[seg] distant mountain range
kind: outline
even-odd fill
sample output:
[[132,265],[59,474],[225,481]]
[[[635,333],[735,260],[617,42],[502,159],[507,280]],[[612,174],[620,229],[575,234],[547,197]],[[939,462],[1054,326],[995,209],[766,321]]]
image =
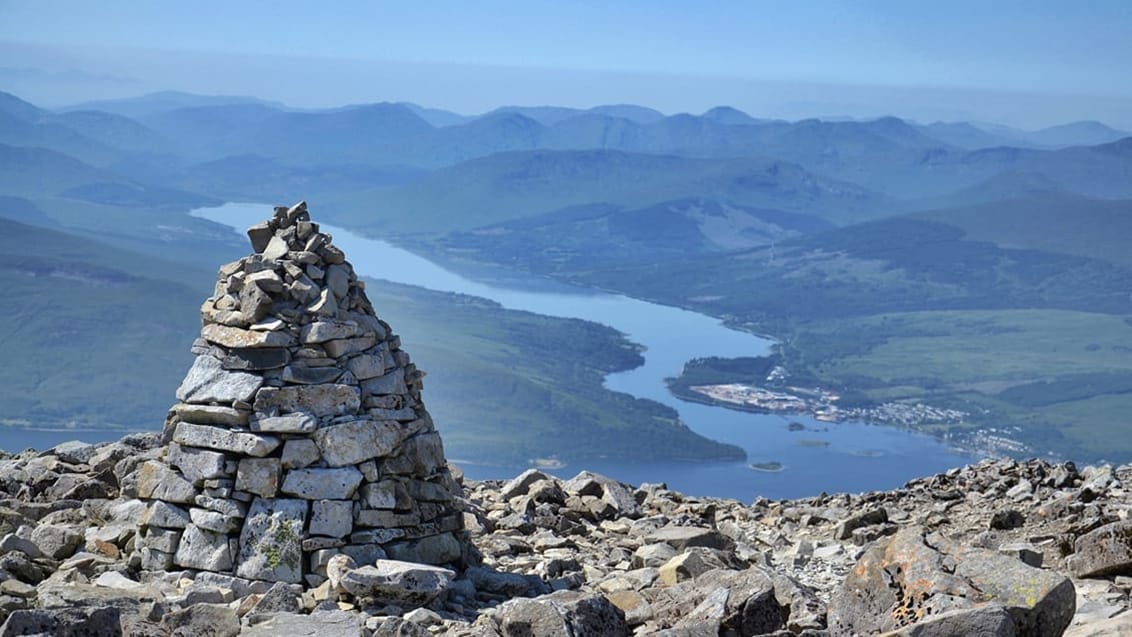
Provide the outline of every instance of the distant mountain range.
[[[1109,428],[1132,409],[1132,396],[1110,390],[1132,384],[1132,359],[1126,359],[1131,263],[1126,244],[1132,233],[1132,135],[1089,120],[1029,132],[980,122],[916,123],[890,116],[871,120],[768,120],[723,105],[699,114],[666,114],[638,105],[612,105],[589,108],[504,106],[476,116],[406,103],[379,103],[304,110],[252,98],[166,92],[49,110],[0,92],[0,214],[18,233],[0,275],[38,311],[88,299],[76,321],[113,312],[88,286],[110,282],[114,307],[131,316],[146,314],[147,303],[186,303],[203,272],[230,258],[239,243],[229,230],[185,214],[193,208],[228,201],[316,201],[320,219],[410,246],[457,265],[468,262],[499,264],[703,311],[782,340],[782,353],[798,378],[844,391],[858,401],[897,400],[933,402],[1016,426],[1033,425],[1032,441],[1063,449],[1090,449],[1090,428],[1062,429],[1077,409]],[[23,314],[16,354],[66,331],[57,324],[38,326]],[[598,386],[600,370],[588,370],[589,411],[623,403]],[[129,328],[159,344],[173,343],[164,324],[132,322]],[[505,365],[493,370],[491,386],[533,388]],[[1037,405],[1026,385],[1057,387],[1064,401]],[[155,278],[129,278],[128,269],[99,261],[130,256]],[[454,343],[436,357],[471,374]],[[1102,394],[1083,393],[1078,380],[1105,374]],[[543,415],[540,426],[552,431],[570,414]],[[153,368],[152,379],[179,377],[184,369]],[[132,346],[124,336],[99,340],[110,350]],[[90,373],[109,373],[114,359],[102,356]],[[34,414],[55,413],[39,391]],[[40,286],[40,275],[64,277],[66,285]],[[58,412],[84,413],[85,405],[62,402]],[[467,429],[463,440],[481,439],[491,432]],[[475,320],[526,320],[496,317],[486,308]],[[1068,349],[1051,342],[1064,334],[1074,345]],[[488,401],[479,388],[460,397]],[[544,329],[570,331],[570,327],[549,321]],[[886,370],[906,363],[903,377]]]

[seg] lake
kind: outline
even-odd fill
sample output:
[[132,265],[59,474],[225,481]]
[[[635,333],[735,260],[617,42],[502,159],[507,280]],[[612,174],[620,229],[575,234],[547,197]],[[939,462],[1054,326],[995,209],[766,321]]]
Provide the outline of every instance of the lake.
[[[507,308],[554,316],[585,319],[609,325],[644,347],[645,365],[606,377],[606,387],[672,406],[691,429],[709,438],[738,445],[747,451],[750,463],[771,462],[782,464],[781,471],[754,471],[744,462],[688,463],[632,463],[613,459],[550,471],[567,477],[585,468],[632,483],[663,482],[684,493],[751,500],[755,497],[792,498],[838,491],[855,492],[894,489],[912,478],[935,473],[973,460],[931,437],[895,428],[857,423],[826,424],[809,417],[755,414],[680,400],[669,392],[663,379],[680,374],[686,360],[708,356],[754,356],[766,354],[772,341],[726,327],[718,319],[682,309],[571,286],[520,273],[509,273],[507,279],[478,280],[456,273],[387,242],[366,238],[341,228],[320,224],[323,231],[331,234],[361,276],[493,299]],[[196,209],[193,215],[231,226],[243,236],[246,227],[271,217],[273,207],[265,204],[229,203],[221,207]],[[511,478],[526,467],[464,463],[462,467],[470,478]],[[806,424],[805,431],[789,431],[789,422]],[[412,353],[412,343],[405,343],[406,350]],[[444,423],[436,423],[442,434]]]

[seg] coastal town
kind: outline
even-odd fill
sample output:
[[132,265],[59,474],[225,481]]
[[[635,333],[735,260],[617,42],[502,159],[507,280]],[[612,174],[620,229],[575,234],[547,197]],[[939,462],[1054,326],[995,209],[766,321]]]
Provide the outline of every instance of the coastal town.
[[915,426],[933,424],[959,424],[969,415],[959,410],[941,408],[919,403],[904,403],[890,402],[871,407],[842,408],[835,403],[841,398],[838,394],[826,390],[792,387],[773,389],[740,383],[690,386],[690,390],[703,395],[714,401],[744,409],[777,413],[809,414],[821,421],[836,422],[855,420],[903,426]]

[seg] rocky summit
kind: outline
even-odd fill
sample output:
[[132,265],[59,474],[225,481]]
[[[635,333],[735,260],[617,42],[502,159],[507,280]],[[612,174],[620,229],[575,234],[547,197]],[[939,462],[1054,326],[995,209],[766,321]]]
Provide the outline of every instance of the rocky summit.
[[104,444],[66,443],[45,451],[0,455],[0,635],[55,635],[416,637],[425,635],[598,637],[628,635],[707,636],[1132,636],[1132,492],[1132,468],[994,459],[914,481],[892,491],[773,501],[753,495],[750,502],[686,496],[660,484],[628,485],[587,471],[565,480],[532,469],[508,481],[471,481],[446,462],[440,439],[422,402],[421,377],[389,326],[377,316],[348,262],[299,203],[248,230],[254,253],[220,269],[215,293],[203,304],[201,338],[192,346],[196,356],[161,433],[135,434]]

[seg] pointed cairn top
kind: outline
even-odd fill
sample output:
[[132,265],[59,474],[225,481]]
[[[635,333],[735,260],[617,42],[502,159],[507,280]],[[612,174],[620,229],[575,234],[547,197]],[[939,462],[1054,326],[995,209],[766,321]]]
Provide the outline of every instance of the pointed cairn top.
[[163,459],[145,462],[138,477],[138,497],[152,501],[139,547],[147,570],[194,569],[224,573],[247,579],[318,585],[326,576],[326,562],[336,554],[349,555],[359,566],[383,557],[433,564],[459,563],[465,546],[461,514],[456,505],[460,490],[446,465],[442,444],[421,398],[422,378],[388,324],[377,317],[360,281],[342,251],[311,220],[305,203],[276,208],[272,219],[248,228],[254,253],[220,267],[214,294],[201,305],[202,331],[192,350],[197,357],[178,390],[164,430],[168,442]]

